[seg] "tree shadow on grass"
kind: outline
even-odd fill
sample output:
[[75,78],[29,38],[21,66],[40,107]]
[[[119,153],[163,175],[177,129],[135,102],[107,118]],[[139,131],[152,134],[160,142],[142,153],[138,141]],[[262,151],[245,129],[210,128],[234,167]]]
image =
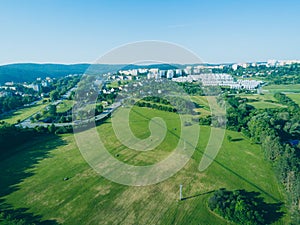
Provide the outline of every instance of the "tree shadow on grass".
[[284,216],[284,212],[281,211],[281,209],[283,205],[284,204],[280,202],[278,203],[268,203],[264,201],[263,197],[260,197],[260,194],[261,193],[252,191],[253,192],[248,192],[244,190],[238,190],[238,192],[240,192],[242,196],[245,196],[250,202],[254,202],[257,204],[256,209],[261,212],[265,222],[267,223],[265,224],[271,224],[277,221],[283,217]]
[[261,197],[259,192],[249,192],[245,190],[239,190],[229,191],[224,188],[222,188],[216,191],[215,191],[208,201],[208,205],[210,209],[225,218],[231,221],[235,222],[239,224],[244,224],[245,222],[264,225],[271,224],[279,220],[284,216],[284,212],[281,211],[282,203],[268,203]]
[[39,215],[35,215],[29,212],[28,213],[29,208],[23,208],[13,209],[9,204],[3,203],[5,201],[1,200],[0,201],[0,224],[21,224],[19,225],[26,224],[30,224],[51,225],[58,225],[58,222],[54,220],[43,220],[41,216]]
[[234,138],[230,141],[233,142],[238,142],[244,140],[243,138]]
[[199,109],[200,108],[204,108],[204,106],[199,104],[200,103],[197,103],[193,102],[196,109],[197,107]]
[[14,219],[22,219],[29,223],[48,224],[59,224],[55,221],[41,221],[41,216],[35,215],[28,213],[26,208],[21,208],[15,209],[10,205],[5,202],[4,198],[11,193],[19,190],[19,183],[26,179],[35,174],[30,169],[35,167],[39,162],[40,160],[51,157],[49,153],[58,147],[66,144],[67,143],[60,138],[61,137],[50,134],[44,135],[39,135],[31,140],[15,148],[11,153],[0,157],[0,199],[0,211],[6,215]]
[[23,113],[16,111],[12,111],[14,112],[5,113],[1,114],[0,117],[0,121],[3,120],[10,119],[14,116],[18,116],[22,114]]
[[36,107],[42,105],[41,102],[40,104],[36,104],[32,106],[22,106],[16,109],[12,110],[11,111],[0,114],[0,121],[3,120],[9,119],[14,116],[18,116],[22,114],[23,113],[18,110],[20,110],[29,108],[34,107]]

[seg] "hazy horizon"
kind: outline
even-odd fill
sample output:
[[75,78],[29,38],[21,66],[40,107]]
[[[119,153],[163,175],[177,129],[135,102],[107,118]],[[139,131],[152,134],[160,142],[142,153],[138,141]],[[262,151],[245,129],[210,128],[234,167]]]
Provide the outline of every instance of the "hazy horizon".
[[[30,62],[25,61],[23,62],[13,62],[0,64],[0,66],[10,65],[15,64],[41,64],[39,65],[48,64],[54,64],[69,65],[84,64],[95,65],[97,64],[102,65],[100,64],[107,65],[128,65],[130,64],[124,63],[107,63],[109,64],[103,63],[83,62]],[[150,65],[161,64],[179,64],[183,65],[194,64],[217,64],[215,65],[222,64],[233,64],[248,63],[267,62],[268,60],[285,61],[291,61],[295,60],[296,61],[300,61],[299,59],[265,59],[267,60],[251,61],[243,61],[237,62],[239,61],[233,62],[213,62],[193,63],[151,63]],[[143,64],[131,63],[130,65],[137,65],[139,66],[148,65],[150,64]]]

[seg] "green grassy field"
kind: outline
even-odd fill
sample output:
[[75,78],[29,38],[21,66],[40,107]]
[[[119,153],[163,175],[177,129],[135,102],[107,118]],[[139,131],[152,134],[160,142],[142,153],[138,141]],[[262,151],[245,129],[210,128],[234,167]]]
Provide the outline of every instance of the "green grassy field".
[[254,102],[248,103],[248,104],[253,106],[258,109],[274,108],[278,108],[287,107],[278,103],[267,102],[263,101],[258,101],[260,102]]
[[300,93],[300,84],[295,84],[291,85],[271,85],[265,86],[263,87],[263,91],[268,93],[285,92],[289,92]]
[[[46,137],[38,139],[19,148],[19,152],[1,161],[0,166],[0,182],[1,207],[12,208],[22,211],[28,215],[38,217],[42,220],[48,220],[49,224],[61,223],[66,224],[201,224],[207,225],[224,224],[231,224],[208,210],[207,203],[212,191],[223,187],[230,190],[237,189],[260,192],[267,202],[277,203],[285,201],[282,191],[276,180],[270,164],[265,160],[259,145],[253,144],[246,138],[237,132],[226,131],[226,135],[230,135],[235,141],[230,142],[225,138],[221,149],[216,159],[206,171],[198,172],[198,166],[210,134],[210,127],[201,127],[199,142],[193,156],[183,169],[173,176],[165,181],[157,184],[144,187],[134,187],[117,184],[102,177],[89,167],[82,157],[76,145],[73,135],[69,134],[53,137]],[[158,148],[153,151],[143,152],[136,152],[121,145],[114,135],[110,119],[96,128],[100,136],[114,157],[116,153],[120,154],[119,160],[136,165],[142,165],[154,163],[168,156],[178,139],[177,135],[180,131],[178,116],[174,113],[164,112],[156,110],[136,107],[130,114],[130,125],[134,133],[139,137],[144,138],[150,135],[148,124],[149,120],[154,117],[163,117],[169,130],[164,140]],[[179,184],[183,184],[183,194],[186,199],[179,202]],[[287,215],[275,224],[288,224]],[[69,177],[69,181],[63,181],[63,177]]]
[[195,111],[200,112],[200,116],[204,116],[211,115],[210,108],[208,101],[206,96],[193,96],[192,95],[191,100],[200,106],[202,107],[200,108],[195,109]]
[[73,107],[74,101],[72,100],[64,100],[59,104],[57,106],[57,111],[58,113],[62,113],[67,111],[71,109]]
[[41,100],[38,104],[28,107],[23,108],[18,110],[14,112],[10,115],[7,115],[2,118],[0,118],[0,121],[3,121],[8,123],[13,124],[17,123],[18,120],[22,121],[22,120],[26,119],[36,113],[40,111],[48,105],[50,103],[42,103]]
[[290,98],[296,103],[300,106],[300,93],[298,94],[288,94],[286,95]]
[[261,95],[257,94],[249,95],[248,95],[243,94],[239,95],[239,97],[251,99],[254,99],[260,101],[266,101],[266,100],[268,101],[269,100],[277,102],[278,101],[274,98],[274,94],[265,94]]
[[[287,107],[283,105],[278,103],[278,101],[274,98],[274,94],[268,93],[261,95],[255,94],[257,95],[238,95],[243,98],[252,99],[256,100],[257,101],[253,102],[246,103],[253,106],[258,109],[272,108],[276,108]],[[269,101],[273,101],[274,102],[269,102]]]

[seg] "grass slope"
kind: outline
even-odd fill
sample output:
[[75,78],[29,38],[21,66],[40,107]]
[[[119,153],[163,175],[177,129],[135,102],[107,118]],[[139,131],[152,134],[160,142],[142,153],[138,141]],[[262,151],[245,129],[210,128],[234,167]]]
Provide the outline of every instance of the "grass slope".
[[300,106],[300,93],[296,94],[288,94],[286,95],[290,98],[296,103]]
[[293,84],[289,85],[270,85],[263,87],[263,90],[270,93],[283,92],[292,92],[299,93],[300,91],[300,84]]
[[22,121],[35,114],[38,112],[39,112],[48,105],[50,104],[48,103],[42,103],[42,101],[41,100],[38,104],[31,106],[22,108],[22,109],[17,110],[10,114],[4,116],[0,118],[0,121],[3,121],[12,124],[14,124],[18,122],[18,120]]
[[69,110],[73,107],[74,103],[74,101],[72,100],[64,100],[59,104],[57,106],[57,113],[61,113],[65,112]]
[[[272,108],[276,108],[287,107],[283,105],[278,103],[278,101],[274,98],[274,94],[266,93],[268,94],[260,95],[240,95],[240,97],[245,98],[252,100],[253,99],[257,101],[255,102],[250,102],[246,104],[248,104],[253,106],[258,109]],[[269,102],[272,101],[274,102]]]
[[248,103],[248,104],[253,106],[258,109],[274,108],[279,108],[286,107],[286,106],[276,103],[269,102],[259,101],[260,102],[256,102]]
[[202,117],[206,116],[211,115],[209,101],[208,103],[207,96],[193,96],[192,95],[191,100],[200,106],[202,108],[199,108],[195,109],[196,112],[200,112],[200,116]]
[[[229,143],[225,137],[222,147],[216,159],[208,169],[201,173],[197,169],[210,134],[210,127],[201,127],[199,143],[193,157],[182,170],[167,180],[158,184],[144,187],[130,187],[114,183],[100,176],[87,165],[77,148],[73,135],[62,135],[59,139],[51,138],[38,140],[19,149],[19,153],[1,161],[0,170],[2,204],[15,209],[26,209],[27,213],[41,216],[41,220],[50,220],[65,224],[197,224],[230,224],[207,209],[207,201],[212,191],[224,187],[230,190],[235,189],[243,189],[260,192],[267,202],[283,202],[284,198],[281,190],[272,171],[271,165],[265,161],[260,146],[251,143],[239,133],[226,131],[227,135],[231,135],[235,141]],[[157,162],[169,154],[177,138],[176,133],[180,131],[178,118],[177,114],[142,108],[135,108],[130,115],[130,125],[136,135],[140,137],[147,137],[150,133],[147,125],[150,118],[158,116],[164,118],[169,129],[175,132],[175,134],[169,131],[160,148],[144,153],[136,152],[121,145],[113,134],[113,130],[109,120],[98,127],[99,134],[113,155],[118,152],[120,155],[119,160],[138,165]],[[179,202],[179,184],[183,184],[183,193],[185,200]],[[275,224],[288,224],[286,216]],[[69,181],[63,181],[63,177],[70,177]],[[176,125],[178,130],[174,131]]]

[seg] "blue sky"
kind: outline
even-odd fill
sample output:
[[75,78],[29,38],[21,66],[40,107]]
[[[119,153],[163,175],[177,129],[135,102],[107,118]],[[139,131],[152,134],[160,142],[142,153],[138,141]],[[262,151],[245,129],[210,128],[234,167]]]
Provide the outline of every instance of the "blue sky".
[[230,62],[263,61],[270,59],[300,59],[300,1],[294,0],[281,1],[273,0],[245,0],[200,0],[196,1],[186,0],[179,1],[164,0],[138,1],[132,0],[122,1],[110,0],[88,1],[48,0],[2,0],[0,4],[0,64],[19,62],[56,62],[65,63],[92,62],[113,48],[131,42],[147,40],[161,40],[179,44],[193,51],[205,62]]

